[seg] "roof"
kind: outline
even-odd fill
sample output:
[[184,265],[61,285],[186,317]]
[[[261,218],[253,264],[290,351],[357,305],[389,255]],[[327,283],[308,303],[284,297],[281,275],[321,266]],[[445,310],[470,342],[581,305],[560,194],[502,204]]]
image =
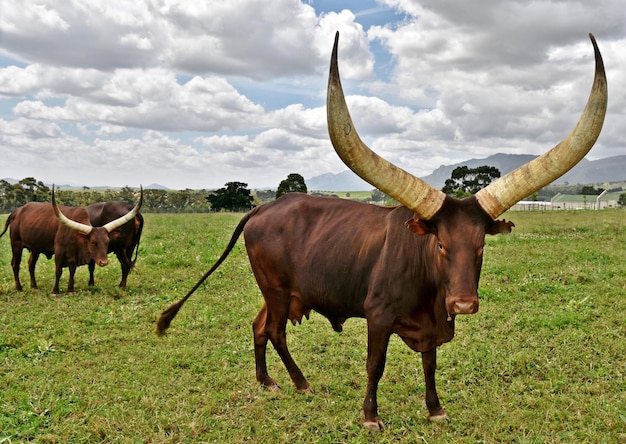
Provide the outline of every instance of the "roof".
[[[556,203],[560,202],[581,203],[587,203],[596,202],[598,195],[564,194],[559,193],[552,198],[550,202]],[[616,192],[610,192],[606,193],[600,197],[600,201],[617,201],[619,197],[625,191],[620,191]]]

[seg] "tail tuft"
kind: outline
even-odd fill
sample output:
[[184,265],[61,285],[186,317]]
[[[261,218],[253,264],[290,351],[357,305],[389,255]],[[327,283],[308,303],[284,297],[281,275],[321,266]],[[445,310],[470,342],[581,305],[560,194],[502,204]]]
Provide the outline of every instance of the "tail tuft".
[[167,309],[163,311],[157,322],[156,332],[161,337],[169,327],[171,322],[185,302],[213,272],[217,269],[230,253],[235,245],[238,238],[242,232],[245,225],[252,215],[261,207],[257,207],[245,215],[240,221],[232,235],[230,240],[226,248],[222,254],[210,269],[208,270],[185,296],[177,302],[173,304]]
[[169,327],[173,319],[176,315],[181,307],[182,305],[180,301],[170,306],[167,310],[163,311],[157,322],[156,332],[158,336],[162,336]]

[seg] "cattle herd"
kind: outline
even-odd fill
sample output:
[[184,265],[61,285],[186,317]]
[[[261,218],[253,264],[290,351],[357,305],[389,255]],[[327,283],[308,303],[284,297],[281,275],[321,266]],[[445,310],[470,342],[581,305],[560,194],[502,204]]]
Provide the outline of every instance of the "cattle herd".
[[10,240],[12,252],[12,267],[17,291],[22,291],[19,273],[23,249],[31,251],[28,263],[31,287],[36,289],[35,267],[40,254],[44,254],[49,260],[54,254],[55,260],[55,282],[52,294],[59,294],[59,282],[63,268],[67,267],[69,271],[68,292],[74,292],[74,275],[78,266],[88,264],[90,273],[89,286],[94,285],[94,275],[95,265],[104,266],[108,264],[108,253],[114,252],[120,261],[122,272],[121,287],[125,287],[128,274],[134,265],[133,250],[137,255],[143,224],[143,216],[139,213],[143,200],[143,191],[141,191],[139,201],[134,207],[124,202],[104,202],[90,205],[85,208],[57,206],[53,185],[51,203],[31,202],[13,211],[7,219],[0,237],[10,228]]
[[[278,383],[267,373],[266,346],[271,342],[299,392],[312,393],[311,386],[289,352],[286,341],[286,322],[299,323],[314,310],[328,319],[334,331],[341,332],[344,321],[353,316],[367,319],[367,387],[363,404],[364,428],[382,432],[384,425],[378,414],[377,388],[384,371],[389,336],[396,334],[413,350],[421,353],[425,382],[425,397],[430,419],[436,422],[447,418],[436,391],[435,379],[437,347],[453,338],[456,315],[476,313],[479,307],[478,290],[485,236],[511,232],[514,223],[496,219],[517,202],[558,178],[578,163],[593,146],[601,130],[607,106],[607,87],[603,62],[594,37],[590,35],[595,55],[595,76],[587,104],[574,130],[562,141],[540,157],[494,181],[474,195],[463,199],[454,199],[377,155],[360,140],[349,113],[341,86],[337,62],[338,36],[337,32],[331,58],[327,97],[327,115],[330,140],[343,162],[365,181],[402,203],[396,207],[382,207],[334,198],[320,198],[294,192],[252,210],[241,219],[221,256],[186,295],[163,312],[157,322],[157,333],[162,335],[187,299],[224,262],[242,233],[252,270],[265,302],[252,324],[257,381],[263,386],[278,389]],[[1,236],[10,228],[12,263],[16,289],[20,292],[19,270],[23,248],[30,250],[29,267],[31,286],[36,289],[35,266],[39,255],[55,256],[56,278],[53,293],[59,293],[59,279],[63,267],[69,267],[68,293],[73,291],[73,277],[77,266],[89,264],[91,286],[95,265],[107,265],[107,254],[114,251],[122,267],[122,288],[136,259],[144,221],[139,211],[144,193],[135,206],[120,202],[102,202],[81,209],[56,205],[53,186],[51,203],[30,203],[10,213]]]

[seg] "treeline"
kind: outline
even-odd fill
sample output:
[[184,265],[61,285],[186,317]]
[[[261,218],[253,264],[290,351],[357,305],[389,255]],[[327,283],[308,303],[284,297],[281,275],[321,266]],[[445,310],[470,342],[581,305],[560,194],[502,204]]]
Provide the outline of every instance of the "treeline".
[[[183,212],[187,213],[198,212],[211,212],[211,204],[207,199],[211,192],[207,190],[187,190],[173,191],[154,189],[145,189],[144,194],[144,200],[142,212],[153,212],[157,213],[164,212],[172,213]],[[0,180],[0,213],[8,213],[29,202],[51,202],[51,188],[43,183],[32,178],[25,178],[14,184],[4,180]],[[139,197],[139,190],[128,187],[124,187],[120,189],[100,190],[92,190],[85,188],[81,190],[55,189],[55,196],[58,202],[64,205],[82,207],[96,202],[107,201],[124,201],[132,203],[136,202]]]
[[[224,188],[213,190],[194,190],[190,189],[178,190],[144,189],[144,202],[141,211],[145,213],[199,213],[221,211],[246,211],[263,203],[274,200],[281,195],[290,192],[308,192],[302,176],[291,173],[288,178],[282,181],[276,190],[250,190],[244,182],[228,182]],[[16,183],[0,180],[0,213],[6,214],[30,202],[51,202],[51,187],[29,176]],[[70,206],[83,207],[97,202],[110,201],[123,201],[135,204],[139,197],[139,190],[127,186],[120,189],[93,190],[86,187],[82,189],[73,189],[55,188],[55,197],[60,204]],[[381,191],[374,189],[369,196],[356,199],[367,203],[374,203],[380,205],[397,205],[395,201]],[[310,192],[314,195],[339,197],[331,193]],[[346,198],[352,198],[347,192]]]

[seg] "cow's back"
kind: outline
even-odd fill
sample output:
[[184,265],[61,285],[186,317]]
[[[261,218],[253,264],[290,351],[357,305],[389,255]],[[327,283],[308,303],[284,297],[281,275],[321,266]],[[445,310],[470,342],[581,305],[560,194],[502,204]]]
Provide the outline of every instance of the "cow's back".
[[11,241],[22,248],[26,248],[32,251],[38,252],[50,255],[54,252],[54,240],[59,224],[50,203],[31,202],[15,210],[14,216],[10,224],[11,234]]
[[91,225],[96,227],[100,227],[116,219],[125,215],[133,209],[133,205],[126,202],[118,201],[113,201],[109,202],[101,202],[89,205],[85,208],[89,214]]

